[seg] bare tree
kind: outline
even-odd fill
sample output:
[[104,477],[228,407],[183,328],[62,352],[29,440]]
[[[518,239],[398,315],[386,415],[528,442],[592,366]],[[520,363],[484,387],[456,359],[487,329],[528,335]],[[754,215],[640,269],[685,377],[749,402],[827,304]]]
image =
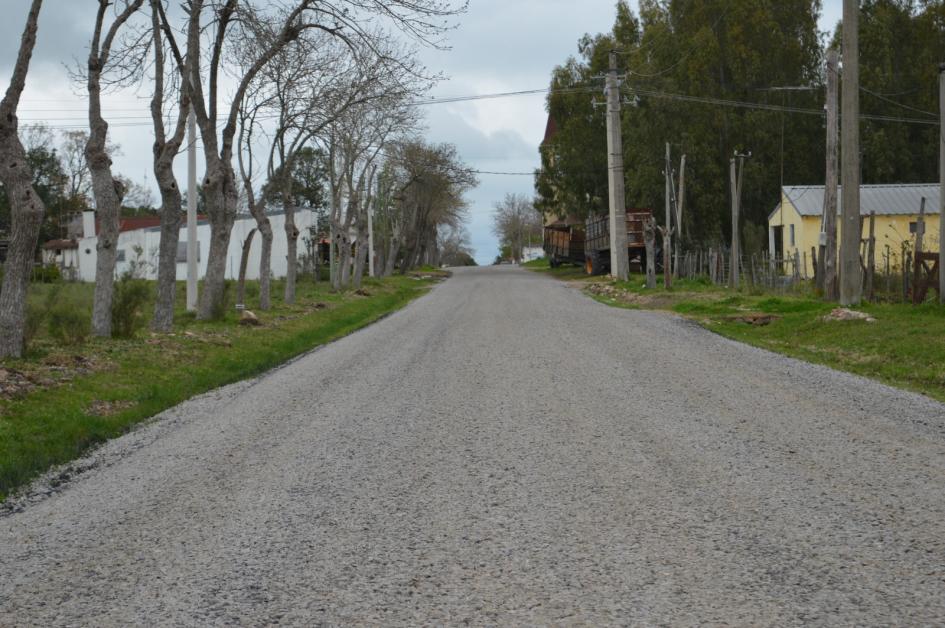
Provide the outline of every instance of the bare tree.
[[[211,240],[204,286],[198,310],[198,318],[210,318],[223,308],[225,266],[231,228],[235,219],[239,187],[232,160],[238,124],[239,105],[258,74],[287,46],[307,30],[318,30],[346,41],[372,43],[372,33],[366,30],[366,25],[382,20],[419,41],[433,45],[447,26],[445,19],[466,8],[464,3],[455,9],[451,0],[336,0],[332,3],[313,0],[295,0],[276,4],[235,0],[222,0],[213,3],[202,0],[188,0],[187,56],[193,63],[188,77],[191,82],[191,96],[204,147],[206,166],[204,189],[211,230]],[[222,131],[218,133],[219,111],[219,79],[224,63],[229,28],[249,21],[261,11],[267,11],[269,20],[278,27],[271,29],[275,34],[250,65],[241,71],[230,106],[223,119]],[[210,38],[206,86],[198,66],[204,33],[202,15],[211,11],[215,13],[206,32]]]
[[472,171],[459,160],[455,146],[447,144],[429,145],[417,140],[395,142],[388,148],[384,168],[379,179],[379,192],[375,215],[375,237],[380,243],[378,266],[383,269],[383,276],[390,276],[398,265],[404,271],[425,262],[435,263],[437,256],[437,233],[442,226],[459,227],[464,221],[467,206],[463,194],[478,183]]
[[[108,10],[113,0],[98,0],[98,9],[88,59],[86,80],[89,99],[89,118],[90,132],[85,151],[99,222],[97,245],[96,279],[93,302],[92,331],[96,336],[111,336],[112,318],[111,313],[114,290],[114,278],[117,255],[117,246],[123,186],[113,176],[111,168],[112,160],[106,148],[108,125],[102,114],[101,97],[103,86],[103,75],[107,69],[113,69],[112,49],[119,31],[131,17],[142,5],[144,0],[126,0],[106,31],[105,25]],[[119,65],[126,60],[119,58]],[[118,67],[121,72],[126,68]]]
[[[255,171],[254,145],[255,141],[254,132],[257,128],[257,118],[260,112],[266,105],[267,95],[257,88],[245,95],[239,109],[239,132],[237,156],[240,174],[249,211],[256,221],[261,238],[261,248],[259,274],[259,309],[268,311],[271,307],[271,253],[273,241],[273,232],[262,195],[257,195],[255,191],[256,176]],[[248,253],[247,247],[244,253]]]
[[[151,10],[151,29],[154,65],[154,88],[151,103],[151,114],[155,137],[153,148],[153,169],[161,197],[161,231],[159,251],[157,293],[151,326],[154,331],[166,332],[171,330],[173,323],[177,270],[177,252],[181,222],[182,194],[173,171],[174,161],[184,141],[187,117],[190,107],[188,82],[181,80],[180,73],[168,71],[166,60],[167,51],[173,56],[176,66],[185,67],[185,77],[187,64],[183,58],[173,33],[166,29],[166,18],[163,0],[150,0]],[[176,84],[178,91],[178,113],[170,134],[165,127],[164,108],[166,94]]]
[[0,357],[21,357],[24,350],[24,332],[26,325],[26,305],[28,285],[45,206],[32,186],[32,173],[27,162],[26,153],[18,135],[17,109],[23,91],[36,38],[38,17],[43,0],[32,0],[9,86],[0,104],[0,159],[4,166],[0,170],[0,179],[7,193],[11,211],[11,234],[0,297]]
[[520,263],[523,258],[523,249],[527,241],[541,234],[542,224],[542,217],[532,201],[522,194],[507,194],[503,201],[495,204],[493,231],[503,245],[509,247],[513,263]]

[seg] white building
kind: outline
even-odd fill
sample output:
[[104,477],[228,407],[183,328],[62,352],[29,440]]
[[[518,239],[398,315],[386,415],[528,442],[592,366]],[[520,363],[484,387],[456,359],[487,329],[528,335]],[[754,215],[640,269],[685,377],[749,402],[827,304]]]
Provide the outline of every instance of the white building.
[[[117,248],[118,256],[115,274],[122,274],[134,266],[139,277],[150,279],[157,279],[160,237],[160,219],[156,217],[122,218]],[[49,259],[66,272],[73,262],[76,267],[73,272],[77,280],[94,282],[97,257],[96,221],[94,211],[83,212],[83,237],[77,239],[75,253],[67,259]],[[226,265],[226,279],[238,279],[243,242],[257,224],[251,215],[241,215],[236,220],[231,233]],[[270,269],[275,278],[285,277],[287,270],[287,239],[284,229],[285,217],[282,211],[268,214],[274,236]],[[197,228],[198,274],[201,279],[205,275],[210,239],[210,224],[205,220],[199,220]],[[247,269],[247,279],[258,279],[261,243],[261,236],[256,232],[251,246]],[[177,258],[177,280],[184,281],[187,274],[186,253],[187,237],[186,224],[180,230]],[[304,235],[313,222],[313,213],[307,209],[298,209],[295,215],[296,228]],[[299,247],[300,254],[305,250],[300,236]]]
[[530,262],[545,257],[545,252],[542,246],[525,246],[522,250],[522,263]]

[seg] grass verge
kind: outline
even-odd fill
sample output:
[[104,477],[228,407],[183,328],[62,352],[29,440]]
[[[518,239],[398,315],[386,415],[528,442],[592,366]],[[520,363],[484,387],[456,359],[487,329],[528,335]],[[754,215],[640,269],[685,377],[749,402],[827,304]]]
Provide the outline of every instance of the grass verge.
[[[605,304],[626,308],[670,311],[696,321],[707,329],[726,337],[782,354],[871,378],[945,402],[945,308],[931,303],[915,306],[904,304],[865,304],[854,309],[876,318],[875,322],[824,320],[837,305],[824,302],[812,294],[800,294],[796,296],[774,296],[745,290],[735,291],[713,285],[706,280],[677,280],[671,290],[663,289],[661,276],[656,290],[646,290],[644,276],[633,276],[629,282],[613,282],[606,278],[584,279],[583,287],[588,294]],[[532,268],[568,280],[567,269],[548,269],[546,264]]]
[[[171,334],[141,334],[130,340],[96,339],[80,347],[64,347],[46,338],[39,338],[25,359],[0,362],[6,377],[11,373],[42,384],[15,397],[0,399],[0,503],[13,491],[52,466],[74,460],[94,445],[122,434],[141,421],[198,394],[264,372],[300,354],[352,332],[400,308],[427,291],[432,281],[413,277],[394,277],[382,280],[366,280],[360,293],[334,294],[321,285],[300,286],[296,305],[275,304],[270,312],[258,312],[260,327],[239,326],[234,312],[221,321],[199,322],[188,316],[179,316],[180,322]],[[70,290],[84,293],[86,286],[69,286]]]

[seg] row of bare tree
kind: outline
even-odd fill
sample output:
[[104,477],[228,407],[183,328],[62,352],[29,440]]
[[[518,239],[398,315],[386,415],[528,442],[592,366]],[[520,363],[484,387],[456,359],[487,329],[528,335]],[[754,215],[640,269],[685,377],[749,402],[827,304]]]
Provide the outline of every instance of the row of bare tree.
[[[298,231],[295,221],[294,166],[298,156],[315,147],[325,156],[330,200],[333,284],[337,289],[359,284],[368,252],[368,216],[377,216],[376,245],[379,274],[437,260],[437,231],[461,223],[465,207],[461,194],[477,181],[449,146],[428,146],[414,138],[420,125],[415,101],[438,80],[416,61],[418,46],[441,46],[451,18],[465,10],[466,0],[187,0],[83,0],[98,6],[86,66],[75,73],[88,88],[89,135],[85,150],[99,226],[92,326],[94,334],[109,337],[123,187],[113,175],[102,96],[104,88],[149,82],[153,87],[150,108],[154,134],[153,168],[161,200],[161,231],[157,291],[152,328],[166,332],[173,323],[177,246],[181,224],[182,194],[172,167],[185,142],[188,114],[196,118],[204,160],[203,194],[212,238],[198,308],[198,319],[217,317],[224,307],[226,255],[237,212],[244,207],[256,219],[262,242],[260,307],[270,307],[269,266],[274,235],[266,211],[275,198],[285,213],[289,270],[283,299],[295,300]],[[31,174],[18,133],[17,111],[37,36],[42,0],[32,0],[10,85],[0,105],[0,179],[11,201],[10,241],[0,300],[0,357],[22,354],[28,280],[45,207],[31,186]]]

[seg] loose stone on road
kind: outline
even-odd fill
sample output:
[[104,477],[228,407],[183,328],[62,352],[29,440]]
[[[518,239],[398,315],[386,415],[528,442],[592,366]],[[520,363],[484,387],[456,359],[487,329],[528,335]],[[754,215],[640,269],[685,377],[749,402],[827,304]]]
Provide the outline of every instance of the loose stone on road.
[[463,270],[403,311],[261,377],[188,401],[149,425],[105,446],[85,462],[93,467],[61,490],[0,519],[0,626],[226,625],[607,624],[945,624],[945,406],[913,394],[731,342],[671,315],[607,308],[561,282],[511,267]]

